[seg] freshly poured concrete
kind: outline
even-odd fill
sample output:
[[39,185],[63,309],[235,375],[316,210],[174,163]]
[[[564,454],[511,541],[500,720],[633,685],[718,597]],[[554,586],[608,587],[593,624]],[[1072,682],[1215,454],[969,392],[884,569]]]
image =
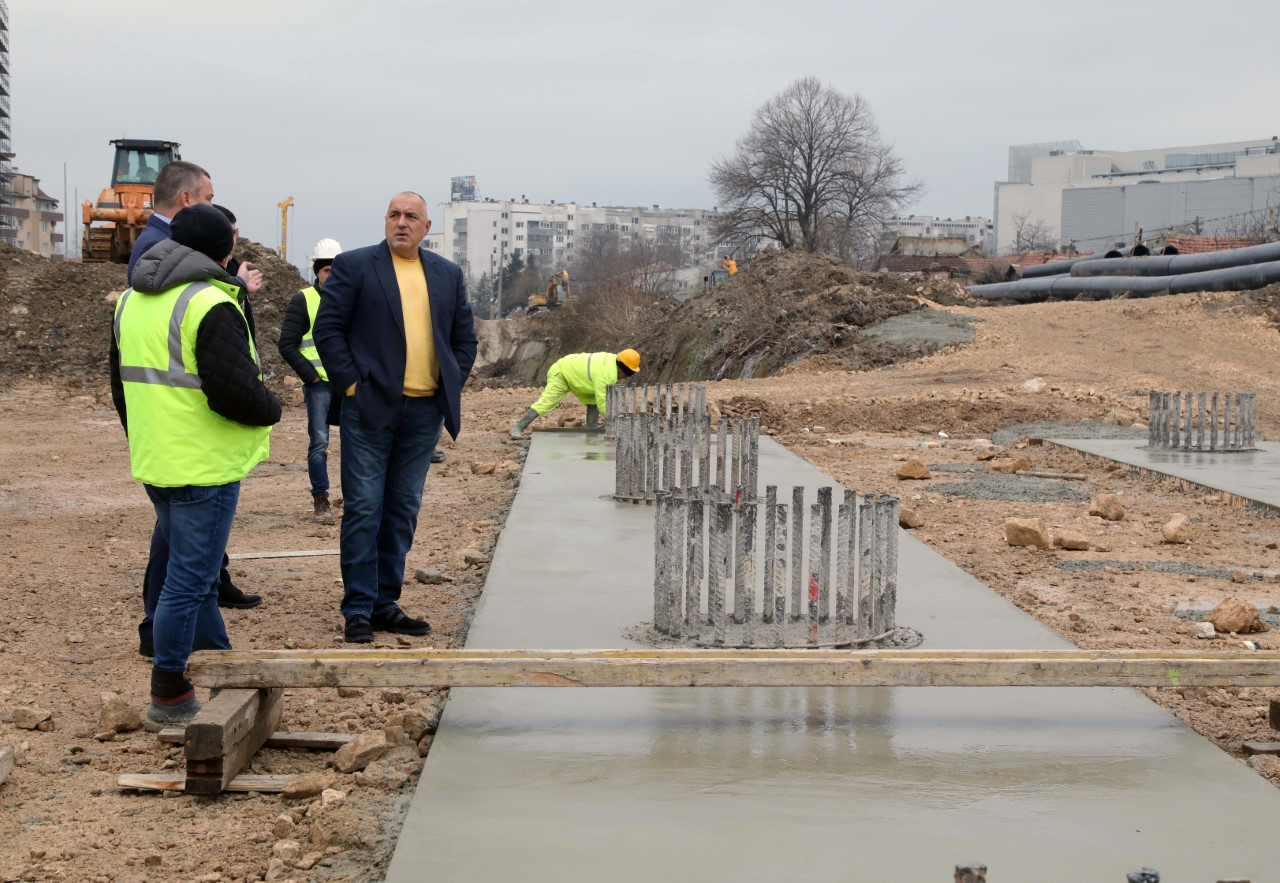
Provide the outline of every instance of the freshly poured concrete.
[[[945,881],[958,862],[984,861],[993,881],[1118,881],[1143,865],[1161,870],[1165,881],[1275,880],[1280,791],[1132,690],[1102,688],[472,688],[453,690],[388,872],[388,881],[583,881],[726,880]],[[606,648],[628,646],[619,632],[652,615],[652,507],[611,503],[613,465],[602,437],[534,434],[521,486],[495,555],[467,646],[478,648]],[[906,534],[902,537],[899,622],[922,630],[929,648],[1049,648],[1071,646]],[[761,440],[761,482],[785,487],[833,484],[826,477],[767,438]]]
[[1146,440],[1108,440],[1050,439],[1056,444],[1181,478],[1280,509],[1280,453],[1268,446],[1260,445],[1258,451],[1233,453],[1215,452],[1194,452],[1146,447]]

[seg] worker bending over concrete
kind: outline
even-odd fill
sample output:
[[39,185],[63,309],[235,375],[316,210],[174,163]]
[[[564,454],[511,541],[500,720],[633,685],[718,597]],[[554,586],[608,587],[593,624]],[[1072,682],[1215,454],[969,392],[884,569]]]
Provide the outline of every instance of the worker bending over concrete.
[[567,394],[572,393],[587,409],[586,422],[587,428],[597,428],[599,415],[606,413],[606,390],[610,386],[640,371],[640,355],[636,350],[627,348],[616,354],[607,352],[570,354],[556,361],[548,371],[547,382],[540,397],[511,429],[509,435],[516,440],[522,438],[523,433],[536,418],[553,410]]

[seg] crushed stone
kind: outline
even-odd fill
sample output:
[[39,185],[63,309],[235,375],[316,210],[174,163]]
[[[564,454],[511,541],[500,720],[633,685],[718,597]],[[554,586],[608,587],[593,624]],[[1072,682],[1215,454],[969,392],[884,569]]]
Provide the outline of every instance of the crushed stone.
[[1090,495],[1063,481],[1014,475],[984,472],[973,476],[966,481],[933,486],[930,490],[935,493],[950,497],[1018,502],[1086,501],[1090,499]]

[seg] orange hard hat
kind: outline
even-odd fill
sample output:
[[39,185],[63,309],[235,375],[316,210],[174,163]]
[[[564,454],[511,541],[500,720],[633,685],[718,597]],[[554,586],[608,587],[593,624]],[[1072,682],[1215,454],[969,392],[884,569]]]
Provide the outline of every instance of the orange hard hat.
[[640,354],[634,349],[627,348],[617,354],[616,359],[633,372],[639,372],[640,368]]

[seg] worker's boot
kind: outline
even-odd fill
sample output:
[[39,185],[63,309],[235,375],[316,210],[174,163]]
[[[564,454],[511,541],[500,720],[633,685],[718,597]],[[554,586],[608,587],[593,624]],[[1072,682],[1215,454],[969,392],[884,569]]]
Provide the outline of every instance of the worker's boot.
[[594,405],[588,405],[586,408],[586,418],[585,427],[590,430],[598,429],[599,425],[599,409]]
[[509,432],[510,437],[518,440],[523,438],[523,433],[540,414],[531,408],[526,411],[524,416],[514,425]]
[[321,491],[313,494],[313,518],[315,523],[325,525],[333,525],[335,521],[327,491]]

